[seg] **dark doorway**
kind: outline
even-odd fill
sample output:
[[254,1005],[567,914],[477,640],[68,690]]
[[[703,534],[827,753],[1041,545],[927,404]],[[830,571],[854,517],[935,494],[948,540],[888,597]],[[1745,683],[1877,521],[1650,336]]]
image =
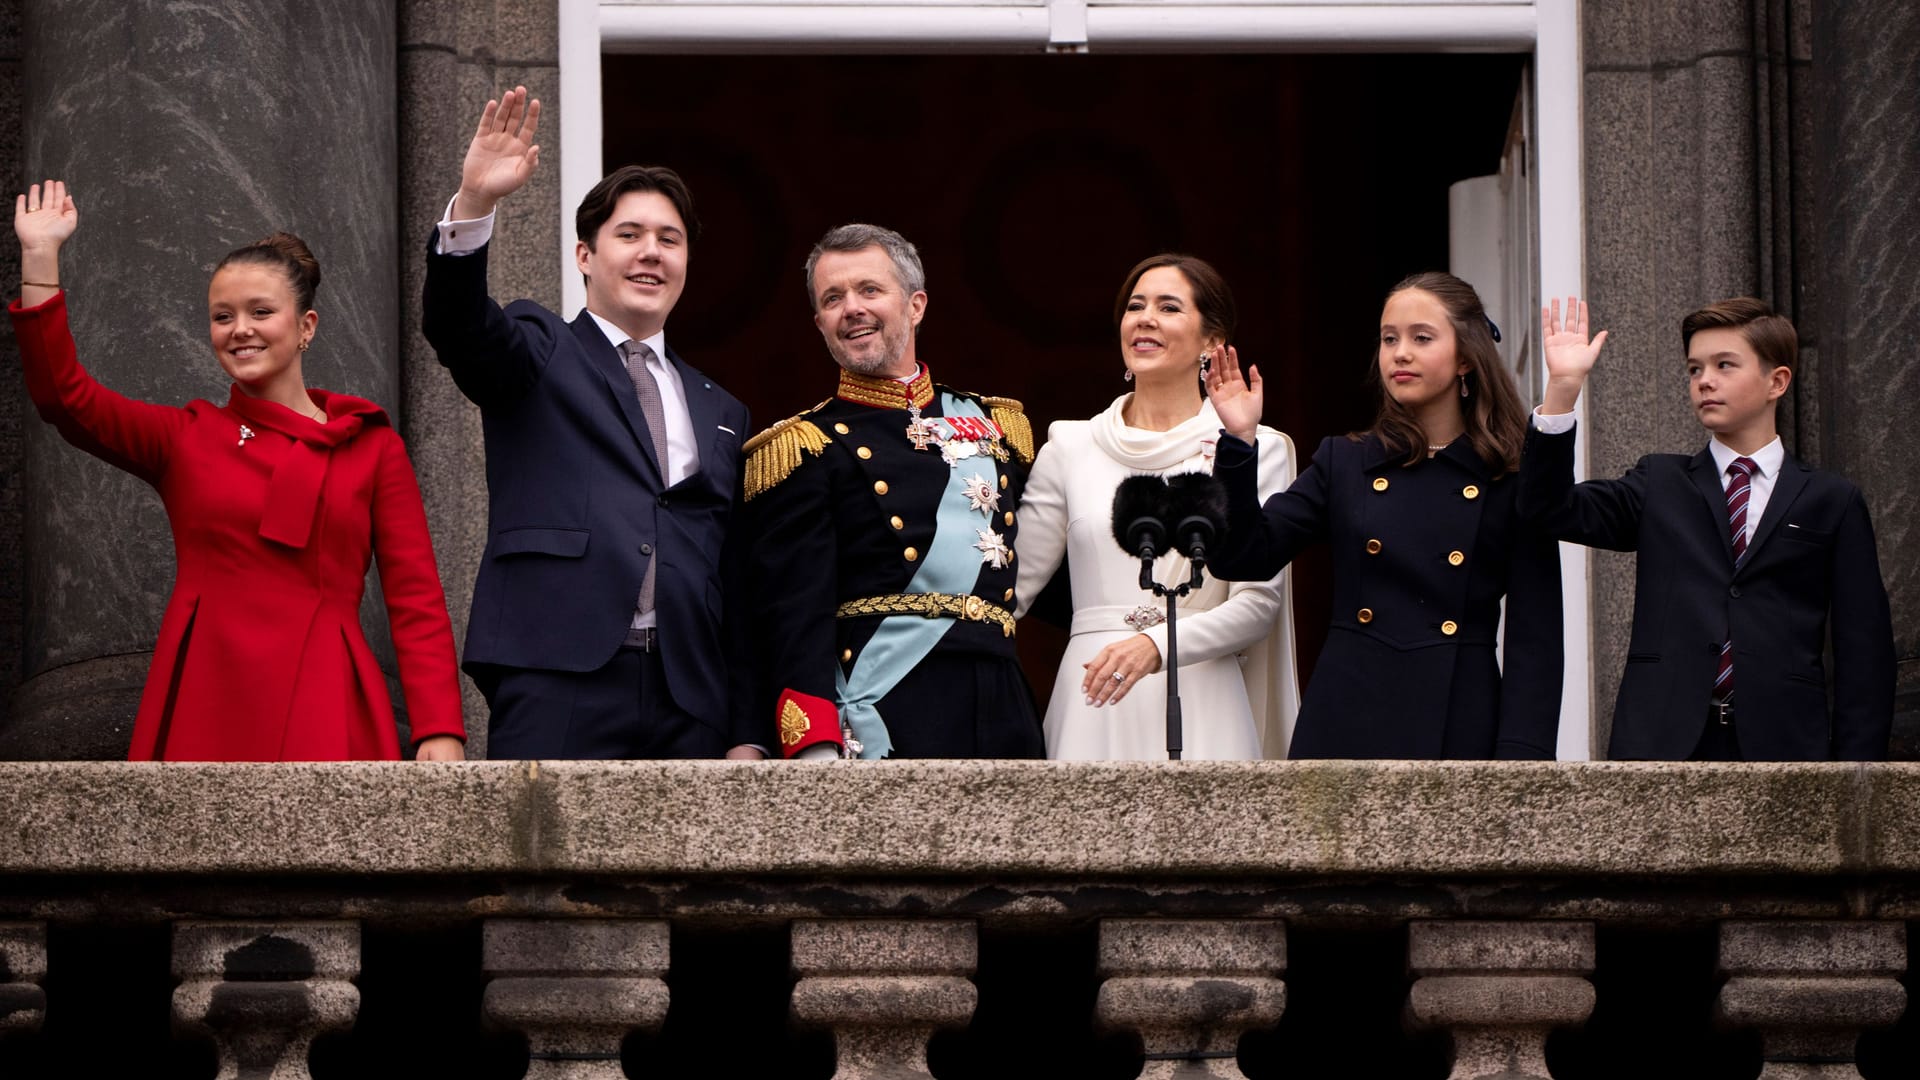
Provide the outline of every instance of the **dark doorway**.
[[[604,163],[668,163],[689,180],[706,231],[694,254],[688,288],[668,330],[675,347],[747,402],[760,426],[807,408],[831,393],[835,370],[810,322],[800,265],[814,240],[832,225],[861,219],[897,228],[919,247],[928,271],[930,304],[920,352],[940,382],[1024,400],[1038,436],[1052,420],[1092,416],[1124,390],[1111,316],[1114,291],[1135,261],[1162,250],[1190,251],[1216,264],[1234,289],[1242,314],[1237,348],[1268,380],[1267,421],[1293,436],[1304,465],[1321,438],[1367,425],[1373,412],[1363,384],[1384,291],[1405,274],[1447,266],[1447,188],[1454,180],[1497,171],[1525,55],[1201,56],[607,56],[603,58]],[[1329,605],[1324,552],[1295,564],[1296,611],[1303,678],[1325,636]],[[1064,638],[1022,627],[1023,657],[1044,706]]]

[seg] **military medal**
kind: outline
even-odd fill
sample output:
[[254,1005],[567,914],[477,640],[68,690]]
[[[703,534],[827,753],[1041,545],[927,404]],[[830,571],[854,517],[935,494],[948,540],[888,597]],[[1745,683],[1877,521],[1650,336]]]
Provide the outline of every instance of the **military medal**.
[[990,565],[995,569],[1003,569],[1011,558],[1011,552],[1000,534],[989,529],[976,530],[979,538],[974,546],[982,552],[982,562]]
[[999,496],[992,483],[985,478],[976,473],[964,480],[964,493],[969,501],[971,510],[980,512],[990,517],[998,508]]
[[925,451],[930,442],[939,441],[939,436],[933,424],[922,416],[920,406],[914,405],[909,408],[910,420],[906,430],[906,436],[916,450]]

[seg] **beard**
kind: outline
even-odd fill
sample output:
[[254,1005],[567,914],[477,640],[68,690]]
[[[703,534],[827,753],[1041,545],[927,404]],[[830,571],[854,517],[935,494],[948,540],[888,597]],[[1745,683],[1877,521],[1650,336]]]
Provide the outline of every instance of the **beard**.
[[[873,323],[878,332],[873,336],[879,339],[878,348],[864,349],[856,355],[850,347],[851,343],[837,337],[828,340],[829,351],[839,366],[853,373],[870,377],[887,377],[899,367],[907,347],[908,340],[905,334],[882,323]],[[872,338],[862,338],[863,343]]]

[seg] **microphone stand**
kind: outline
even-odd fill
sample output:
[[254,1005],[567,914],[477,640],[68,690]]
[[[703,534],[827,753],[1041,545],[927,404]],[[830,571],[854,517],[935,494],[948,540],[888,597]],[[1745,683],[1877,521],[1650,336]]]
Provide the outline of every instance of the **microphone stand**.
[[1165,666],[1167,673],[1166,740],[1169,760],[1180,761],[1183,749],[1183,722],[1178,687],[1178,659],[1176,626],[1177,600],[1202,584],[1204,576],[1204,556],[1193,556],[1190,580],[1175,587],[1162,586],[1153,576],[1153,557],[1143,554],[1139,586],[1167,599],[1167,651]]

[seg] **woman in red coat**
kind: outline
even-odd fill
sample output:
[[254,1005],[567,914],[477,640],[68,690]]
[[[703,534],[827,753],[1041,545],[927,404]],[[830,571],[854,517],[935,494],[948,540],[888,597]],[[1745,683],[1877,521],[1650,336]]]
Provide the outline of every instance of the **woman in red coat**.
[[10,308],[30,395],[40,415],[74,445],[154,485],[173,528],[178,565],[132,737],[130,760],[303,760],[398,759],[401,754],[391,702],[357,618],[369,559],[377,557],[418,759],[460,760],[464,735],[451,629],[417,484],[404,448],[383,411],[365,400],[305,387],[301,361],[317,327],[318,264],[301,240],[283,232],[227,255],[209,282],[211,348],[234,384],[224,407],[198,399],[181,408],[134,402],[99,385],[77,361],[58,272],[58,248],[77,228],[77,210],[63,183],[50,180],[16,199],[15,229],[22,246],[22,294]]

